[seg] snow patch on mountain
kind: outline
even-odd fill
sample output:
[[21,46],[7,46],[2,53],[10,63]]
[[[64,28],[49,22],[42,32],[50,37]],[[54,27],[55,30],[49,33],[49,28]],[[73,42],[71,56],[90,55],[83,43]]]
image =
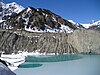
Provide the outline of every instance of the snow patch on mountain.
[[100,20],[96,21],[95,21],[90,25],[100,25]]
[[7,8],[12,11],[16,13],[18,13],[22,11],[24,9],[26,9],[20,5],[19,5],[15,2],[13,2],[11,3],[6,4],[6,8]]
[[78,24],[72,20],[67,20],[73,24]]
[[85,28],[89,28],[91,25],[92,24],[82,24]]
[[27,12],[31,11],[31,8],[29,8],[28,7]]
[[60,28],[52,28],[49,26],[45,24],[45,30],[38,30],[35,26],[34,29],[30,28],[31,27],[27,28],[25,25],[25,30],[31,32],[50,32],[57,33],[60,32],[58,33],[66,32],[64,33],[69,33],[73,32],[73,30],[67,26],[66,26],[62,24]]
[[5,8],[5,4],[2,2],[0,2],[0,6],[2,6],[2,8]]
[[85,24],[81,24],[86,28],[88,28],[92,26],[100,26],[100,20],[96,21],[92,21],[91,23]]
[[[7,18],[2,20],[1,19],[0,23],[3,22],[5,21],[3,20],[7,21],[5,20],[11,17],[10,15],[17,13],[17,14],[23,10],[25,9],[26,10],[23,12],[18,16],[17,17],[15,20],[17,21],[15,22],[14,23],[16,23],[17,26],[19,23],[24,23],[21,25],[25,25],[21,27],[25,28],[26,31],[35,32],[61,32],[70,33],[74,31],[76,29],[82,29],[86,28],[88,29],[89,27],[97,25],[97,26],[100,25],[100,20],[96,21],[92,21],[91,23],[87,24],[80,24],[76,22],[75,22],[72,20],[65,20],[57,15],[46,9],[36,8],[30,7],[26,8],[26,9],[20,5],[19,5],[15,2],[10,3],[6,4],[2,3],[3,9],[5,10],[5,14],[4,14],[3,18]],[[39,25],[42,27],[37,26]],[[11,27],[9,26],[10,28],[11,30]],[[12,22],[12,26],[13,24]],[[11,24],[9,24],[10,26]]]
[[69,27],[62,24],[61,23],[61,27],[60,27],[62,32],[66,32],[69,33],[73,32],[73,29],[69,28]]

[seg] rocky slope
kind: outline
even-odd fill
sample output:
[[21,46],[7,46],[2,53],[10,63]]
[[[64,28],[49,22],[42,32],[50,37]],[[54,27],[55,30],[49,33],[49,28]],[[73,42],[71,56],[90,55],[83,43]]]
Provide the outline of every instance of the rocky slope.
[[0,7],[4,10],[0,11],[2,14],[1,13],[2,19],[2,21],[0,23],[0,28],[7,29],[22,29],[27,31],[36,32],[64,32],[69,33],[76,29],[80,28],[84,28],[83,26],[79,24],[77,25],[72,23],[67,20],[64,19],[60,16],[54,13],[49,10],[40,8],[36,8],[30,7],[24,9],[23,7],[14,2],[13,3],[5,4],[4,4]]
[[15,31],[17,32],[10,31],[6,31],[2,30],[4,31],[0,31],[0,43],[1,41],[0,45],[0,49],[3,51],[5,51],[5,53],[10,53],[15,52],[15,53],[20,50],[25,51],[36,51],[36,50],[40,52],[41,53],[56,53],[54,54],[58,53],[62,54],[63,53],[76,53],[78,52],[75,48],[74,49],[72,45],[67,43],[67,36],[69,36],[64,33],[63,34],[57,33],[59,34],[53,33],[31,33],[24,31]]
[[94,21],[94,20],[89,23],[87,24],[80,24],[83,26],[87,29],[89,29],[100,30],[100,20]]
[[75,31],[71,34],[68,36],[68,43],[69,43],[81,53],[94,53],[92,54],[97,53],[95,54],[99,53],[100,55],[100,31],[96,30],[77,30]]
[[60,31],[62,32],[67,31],[65,32],[71,31],[76,29],[77,27],[68,21],[64,19],[50,11],[46,9],[36,8],[29,7],[25,9],[24,10],[17,14],[16,13],[10,16],[9,19],[8,19],[4,22],[2,23],[1,28],[10,29],[24,29],[28,31],[32,31],[35,32],[39,31],[42,32],[42,31],[49,32],[54,32],[52,31],[57,32],[55,31],[60,32]]
[[100,35],[100,31],[90,30],[77,30],[74,32],[69,34],[63,33],[31,33],[24,31],[16,31],[8,30],[10,31],[2,30],[4,31],[0,31],[0,49],[6,52],[6,53],[10,53],[15,52],[15,53],[20,50],[25,51],[39,51],[41,53],[46,53],[44,54],[51,53],[56,53],[54,54],[58,53],[60,54],[67,53],[93,53],[100,54],[100,39],[99,41]]
[[9,68],[2,63],[0,61],[0,75],[16,75],[16,74],[12,72]]
[[[100,21],[97,21],[90,24],[86,24],[82,25],[71,20],[66,20],[64,19],[60,16],[50,11],[50,10],[38,8],[29,7],[24,9],[24,8],[14,2],[9,4],[6,5],[6,7],[4,3],[0,3],[4,6],[0,6],[0,18],[1,16],[2,20],[0,20],[0,49],[6,53],[10,53],[15,52],[15,53],[20,50],[25,51],[37,51],[37,50],[41,53],[57,53],[61,54],[66,53],[100,53],[100,49],[99,51],[100,45],[100,39],[99,41],[100,33],[99,29],[100,31]],[[93,29],[91,30],[86,30],[85,28],[87,25],[87,29]],[[48,33],[50,32],[57,32],[55,33]],[[2,9],[3,7],[3,11]],[[78,29],[80,30],[77,30]],[[39,33],[36,33],[37,32]],[[72,32],[74,33],[71,33]]]
[[[7,18],[16,13],[18,13],[22,11],[23,9],[24,11],[24,7],[23,7],[19,5],[15,2],[10,3],[6,4],[1,1],[0,2],[0,16],[1,18],[2,16],[2,20],[8,19]],[[0,19],[0,20],[1,20],[1,19]]]

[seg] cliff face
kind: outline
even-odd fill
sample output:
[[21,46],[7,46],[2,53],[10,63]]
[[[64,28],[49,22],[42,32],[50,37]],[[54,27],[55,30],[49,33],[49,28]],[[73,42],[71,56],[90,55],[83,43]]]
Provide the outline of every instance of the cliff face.
[[[15,53],[19,50],[25,51],[26,50],[30,50],[28,51],[35,50],[34,48],[37,48],[35,47],[37,38],[35,37],[30,36],[32,35],[26,35],[29,33],[23,34],[19,31],[15,32],[9,31],[1,31],[0,34],[0,49],[4,51],[6,52],[4,53],[10,53],[15,52]],[[28,37],[29,36],[31,37]]]
[[72,45],[67,42],[68,36],[67,34],[63,33],[59,33],[55,34],[45,34],[41,36],[38,40],[38,42],[37,46],[40,46],[37,48],[39,48],[41,53],[56,53],[54,54],[58,53],[60,54],[67,53],[78,53],[78,52]]
[[93,53],[94,55],[94,53],[98,54],[99,53],[100,55],[100,31],[94,30],[77,30],[75,31],[71,34],[68,36],[68,43],[69,43],[81,53]]
[[6,53],[10,53],[20,51],[18,50],[27,51],[34,51],[38,50],[41,53],[56,53],[54,54],[59,53],[59,54],[68,53],[100,53],[100,49],[99,51],[100,45],[100,39],[99,41],[100,35],[100,31],[90,30],[77,30],[72,33],[68,34],[64,33],[31,33],[24,31],[16,31],[8,30],[10,31],[4,30],[2,31],[0,31],[0,49],[6,52]]
[[58,53],[62,54],[63,53],[78,53],[78,52],[72,45],[67,42],[68,35],[65,33],[31,33],[24,31],[13,31],[15,32],[8,30],[10,31],[8,31],[2,30],[4,31],[0,31],[0,43],[1,41],[0,45],[0,49],[6,52],[6,53],[10,53],[15,52],[15,53],[20,50],[25,51],[35,51],[37,50],[41,53],[56,53],[54,54]]
[[16,75],[16,74],[12,72],[9,68],[2,63],[0,61],[0,75]]

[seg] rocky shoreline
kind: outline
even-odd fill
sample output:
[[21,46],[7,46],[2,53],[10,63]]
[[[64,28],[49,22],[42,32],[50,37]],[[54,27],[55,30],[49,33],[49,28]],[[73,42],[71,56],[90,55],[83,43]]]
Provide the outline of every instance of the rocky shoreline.
[[100,31],[94,30],[76,30],[72,33],[52,33],[46,32],[48,33],[41,33],[29,32],[22,30],[24,31],[20,30],[2,30],[1,28],[0,33],[0,49],[6,53],[8,54],[14,52],[12,53],[17,53],[19,50],[32,52],[39,51],[41,53],[45,53],[45,54],[49,53],[53,53],[57,54],[57,53],[61,54],[65,53],[70,54],[77,54],[81,53],[92,54],[100,54]]

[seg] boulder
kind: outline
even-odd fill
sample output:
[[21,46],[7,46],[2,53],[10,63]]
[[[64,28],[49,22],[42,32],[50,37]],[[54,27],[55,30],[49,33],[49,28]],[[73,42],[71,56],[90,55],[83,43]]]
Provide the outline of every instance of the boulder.
[[11,71],[7,66],[0,62],[0,75],[17,75]]

